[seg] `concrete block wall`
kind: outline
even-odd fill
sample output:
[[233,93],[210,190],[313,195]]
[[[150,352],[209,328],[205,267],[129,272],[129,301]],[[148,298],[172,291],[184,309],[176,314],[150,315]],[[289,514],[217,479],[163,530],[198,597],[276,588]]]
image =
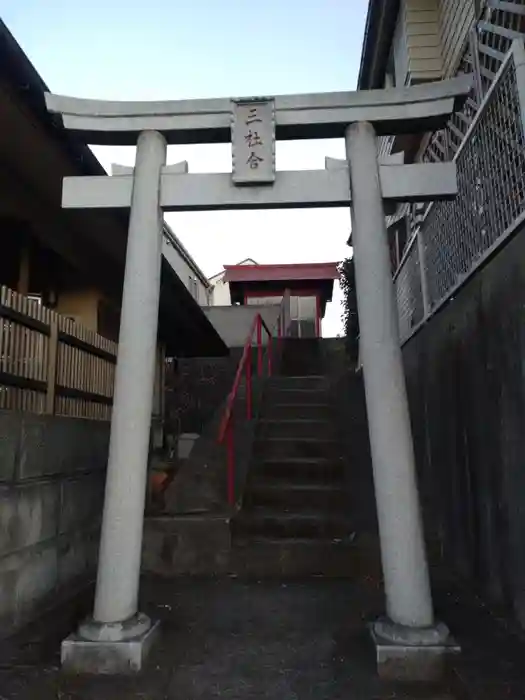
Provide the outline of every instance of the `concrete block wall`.
[[92,579],[95,573],[109,439],[109,422],[0,411],[0,637],[5,637],[46,609],[58,604]]
[[[208,318],[225,343],[229,348],[243,348],[251,329],[256,315],[260,314],[271,331],[276,335],[277,322],[281,309],[281,305],[272,304],[268,305],[252,305],[214,306],[203,309]],[[262,337],[262,342],[265,346],[268,341],[267,333],[263,330]]]

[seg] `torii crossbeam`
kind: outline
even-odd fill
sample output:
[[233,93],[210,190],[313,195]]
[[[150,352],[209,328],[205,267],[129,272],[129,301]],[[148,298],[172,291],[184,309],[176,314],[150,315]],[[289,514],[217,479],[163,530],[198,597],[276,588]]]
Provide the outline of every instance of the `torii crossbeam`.
[[[374,626],[379,668],[390,671],[399,663],[405,676],[421,677],[421,669],[433,670],[450,644],[447,628],[435,622],[421,524],[410,423],[395,306],[384,210],[385,204],[453,198],[457,192],[455,163],[405,165],[399,155],[385,161],[378,158],[377,136],[423,132],[443,127],[468,94],[472,80],[467,75],[454,80],[391,90],[288,96],[167,102],[104,102],[46,95],[48,110],[61,114],[65,127],[82,135],[89,143],[137,145],[135,169],[117,166],[112,177],[64,178],[63,206],[73,208],[130,208],[130,218],[108,470],[94,614],[62,648],[62,663],[78,671],[139,670],[155,629],[148,617],[138,613],[137,605],[159,295],[162,230],[162,211],[351,206],[362,359],[388,617]],[[328,160],[324,171],[280,172],[275,169],[275,139],[318,139],[344,137],[347,161]],[[165,165],[167,144],[232,142],[232,172],[224,174],[189,174],[187,164]]]
[[[352,202],[349,173],[346,162],[344,168],[307,171],[277,171],[274,186],[235,187],[230,174],[177,174],[169,171],[170,166],[161,170],[159,205],[164,212],[183,211],[317,208],[350,206]],[[421,202],[451,199],[457,194],[456,170],[454,162],[434,164],[380,165],[381,188],[384,200],[394,202]],[[72,177],[64,178],[62,205],[66,208],[130,208],[133,188],[133,172],[124,175]]]
[[343,138],[348,124],[363,121],[372,122],[378,135],[419,133],[443,128],[451,114],[459,108],[470,90],[473,81],[467,76],[460,76],[451,80],[395,89],[297,95],[284,95],[273,98],[230,98],[186,100],[181,101],[121,102],[82,99],[46,94],[46,103],[49,111],[62,115],[65,128],[78,132],[90,143],[104,145],[136,145],[138,134],[145,130],[156,130],[162,133],[169,144],[214,143],[229,143],[231,139],[232,101],[238,103],[272,100],[275,106],[276,139],[281,140]]

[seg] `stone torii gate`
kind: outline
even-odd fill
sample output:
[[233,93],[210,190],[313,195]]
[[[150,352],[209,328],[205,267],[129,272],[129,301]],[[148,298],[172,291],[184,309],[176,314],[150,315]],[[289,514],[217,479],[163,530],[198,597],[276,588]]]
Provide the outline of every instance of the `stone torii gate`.
[[[450,642],[447,628],[435,621],[423,538],[409,414],[399,338],[384,211],[385,203],[430,201],[455,197],[457,190],[455,163],[403,165],[402,159],[378,160],[377,136],[431,131],[443,127],[468,93],[471,80],[464,78],[400,89],[239,99],[220,99],[165,102],[105,102],[46,95],[48,110],[62,115],[64,127],[80,134],[90,144],[137,145],[135,168],[117,168],[113,177],[65,177],[62,206],[70,208],[130,208],[130,217],[110,447],[94,613],[62,646],[63,666],[79,671],[110,672],[139,669],[158,627],[137,609],[160,281],[162,229],[162,211],[351,206],[361,349],[388,615],[373,626],[379,665],[397,660],[411,677],[424,675]],[[345,138],[347,161],[327,160],[325,171],[275,172],[275,140]],[[189,174],[186,163],[166,167],[167,144],[232,142],[232,174]]]

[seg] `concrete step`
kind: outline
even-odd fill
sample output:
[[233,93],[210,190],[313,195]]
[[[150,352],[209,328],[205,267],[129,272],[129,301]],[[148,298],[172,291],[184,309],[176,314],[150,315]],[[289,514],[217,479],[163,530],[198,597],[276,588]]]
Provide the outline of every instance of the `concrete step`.
[[231,568],[240,577],[264,579],[269,578],[289,579],[316,576],[357,579],[367,577],[379,578],[380,572],[378,547],[374,541],[372,547],[358,536],[344,541],[329,539],[280,538],[234,538],[231,556]]
[[207,576],[231,575],[248,578],[287,578],[316,576],[360,578],[380,577],[379,549],[377,536],[350,532],[346,538],[320,537],[246,537],[238,532],[232,539],[229,518],[210,514],[190,516],[146,518],[144,531],[142,571],[166,577],[176,577],[182,575]]
[[291,376],[319,375],[323,373],[323,360],[320,343],[318,339],[287,339],[284,345],[281,366],[281,374]]
[[313,438],[323,440],[335,438],[335,427],[333,423],[328,420],[320,420],[296,419],[263,419],[259,422],[258,429],[258,435],[261,439],[284,438]]
[[325,391],[328,389],[328,381],[326,377],[322,375],[288,376],[282,375],[275,375],[269,379],[267,386],[272,388],[294,390],[292,389]]
[[290,438],[280,437],[273,437],[264,439],[259,438],[255,441],[254,450],[254,455],[265,458],[278,458],[282,459],[293,458],[330,458],[335,459],[340,456],[341,448],[338,441],[329,439],[319,439],[315,437]]
[[288,508],[294,511],[320,509],[330,512],[343,512],[348,503],[348,494],[344,491],[342,482],[335,483],[303,482],[305,481],[290,482],[279,480],[256,479],[252,481],[245,496],[244,503],[248,508],[253,507]]
[[299,403],[276,401],[271,401],[264,406],[262,412],[263,418],[275,420],[285,419],[324,420],[329,420],[331,416],[332,410],[330,406],[327,402],[320,401],[319,403]]
[[232,531],[234,536],[248,537],[259,536],[274,538],[292,538],[297,537],[305,539],[334,539],[343,540],[351,536],[351,530],[348,520],[339,513],[328,513],[323,510],[286,512],[282,510],[267,508],[254,508],[241,511],[232,522]]
[[266,405],[281,404],[324,404],[329,403],[329,399],[328,392],[324,390],[316,388],[298,388],[294,387],[280,386],[273,384],[266,388],[264,400]]
[[181,515],[164,515],[146,518],[144,525],[142,560],[142,571],[167,576],[174,576],[184,574],[196,575],[219,574],[228,572],[231,544],[230,514],[204,512]]
[[253,471],[254,477],[290,481],[297,480],[301,482],[332,483],[336,480],[344,478],[344,462],[340,459],[334,460],[320,457],[306,458],[290,457],[292,458],[265,458],[256,464]]

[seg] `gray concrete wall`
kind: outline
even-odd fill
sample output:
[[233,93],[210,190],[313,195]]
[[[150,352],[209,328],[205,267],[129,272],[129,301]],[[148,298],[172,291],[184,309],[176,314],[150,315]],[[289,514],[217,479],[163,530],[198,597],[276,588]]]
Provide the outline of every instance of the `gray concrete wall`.
[[71,596],[94,577],[98,546],[98,537],[103,500],[104,483],[109,437],[109,423],[79,419],[0,411],[0,637],[6,636],[48,608]]
[[[280,311],[280,305],[269,305],[253,306],[248,305],[244,306],[216,306],[203,309],[210,321],[229,348],[244,347],[255,317],[259,312],[271,331],[275,328]],[[267,335],[263,330],[263,344],[267,343]]]
[[412,422],[427,536],[438,537],[445,561],[487,600],[506,610],[508,615],[525,626],[525,349],[525,231],[521,231],[418,333],[403,347]]

